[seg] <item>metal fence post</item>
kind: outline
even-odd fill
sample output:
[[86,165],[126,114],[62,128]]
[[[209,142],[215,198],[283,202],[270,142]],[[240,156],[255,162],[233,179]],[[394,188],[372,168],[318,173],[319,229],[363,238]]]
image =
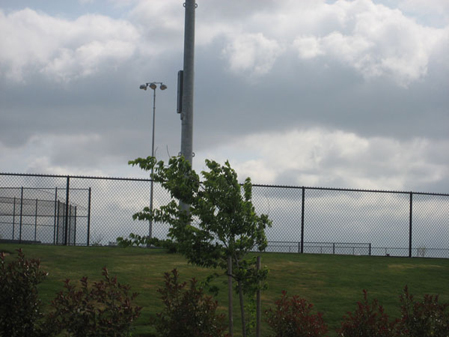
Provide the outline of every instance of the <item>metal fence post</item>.
[[12,240],[16,239],[15,238],[15,215],[16,209],[15,211],[16,205],[16,197],[14,197],[13,212],[13,221],[12,226],[13,224],[12,231]]
[[60,226],[60,209],[61,207],[59,199],[57,202],[57,216],[56,233],[56,244],[59,244]]
[[74,228],[73,241],[75,247],[76,245],[76,237],[77,221],[77,206],[74,206]]
[[67,176],[66,191],[66,201],[65,224],[65,236],[64,245],[68,246],[68,236],[69,218],[69,196],[70,180],[70,176]]
[[21,199],[20,214],[19,231],[19,242],[21,242],[22,238],[22,231],[23,217],[22,219],[23,213],[23,191],[24,189],[22,185],[21,190]]
[[304,218],[305,200],[305,188],[303,185],[302,190],[302,196],[301,221],[301,253],[304,253]]
[[38,210],[38,199],[36,199],[35,217],[35,226],[34,237],[34,241],[37,241],[37,226]]
[[72,219],[72,208],[70,204],[68,208],[69,212],[67,215],[68,221],[68,226],[66,230],[67,235],[66,239],[67,243],[66,245],[70,245],[71,241],[71,237]]
[[58,201],[57,197],[58,193],[58,189],[59,188],[55,187],[55,198],[54,215],[54,227],[53,244],[56,244],[56,240],[57,236],[56,237],[57,220],[57,216],[59,212],[58,211]]
[[413,257],[412,256],[412,219],[413,201],[413,192],[410,192],[410,204],[409,223],[409,258]]
[[90,244],[90,233],[91,215],[91,187],[89,187],[88,198],[88,208],[87,225],[87,246],[91,245]]

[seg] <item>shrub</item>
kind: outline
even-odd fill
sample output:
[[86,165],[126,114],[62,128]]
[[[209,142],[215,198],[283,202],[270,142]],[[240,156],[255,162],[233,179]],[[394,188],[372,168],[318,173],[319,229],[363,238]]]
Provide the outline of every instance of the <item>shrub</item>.
[[218,302],[214,301],[212,297],[204,294],[202,289],[195,278],[191,279],[187,289],[187,282],[180,283],[178,271],[175,269],[170,273],[164,273],[164,287],[159,289],[164,306],[163,311],[159,313],[152,319],[152,323],[156,328],[157,332],[163,337],[215,337],[224,336],[225,327],[225,315],[216,313]]
[[364,302],[357,302],[357,308],[354,313],[348,312],[348,315],[343,317],[340,329],[337,330],[339,336],[350,337],[385,337],[394,336],[394,328],[397,321],[389,322],[389,316],[384,311],[383,307],[382,307],[375,298],[371,304],[368,302],[367,291],[363,289],[364,297]]
[[401,308],[401,319],[398,325],[397,332],[397,336],[404,336],[417,337],[426,336],[445,337],[449,336],[449,310],[448,312],[449,303],[439,303],[438,296],[424,295],[424,298],[422,302],[418,302],[414,301],[413,295],[409,294],[407,285],[404,289],[404,293],[400,296]]
[[266,321],[275,334],[276,337],[281,337],[324,336],[327,332],[328,329],[323,320],[322,313],[312,314],[313,304],[309,303],[304,299],[297,296],[288,297],[285,291],[283,290],[281,298],[275,302],[276,306],[274,310],[271,308],[265,311]]
[[147,236],[141,236],[137,234],[130,233],[128,239],[119,236],[116,240],[118,246],[124,248],[135,246],[139,246],[148,245],[156,247],[161,248],[167,249],[168,253],[178,253],[178,243],[173,241],[169,239],[163,240],[156,238],[150,238]]
[[40,310],[41,302],[38,296],[38,292],[37,285],[43,281],[48,274],[40,269],[40,261],[36,259],[26,260],[23,252],[19,248],[18,253],[17,260],[6,265],[4,252],[0,252],[0,335],[12,337],[17,336],[42,336],[47,335],[43,330],[42,320],[43,315]]
[[83,277],[80,281],[81,285],[81,289],[77,290],[75,286],[70,283],[70,280],[65,280],[64,285],[65,291],[61,291],[51,303],[54,310],[48,316],[49,322],[52,322],[59,333],[65,330],[72,336],[82,337],[97,336],[128,336],[133,322],[140,314],[141,308],[132,304],[132,301],[136,298],[137,293],[130,294],[130,286],[118,283],[116,277],[110,278],[107,268],[103,268],[102,276],[105,278],[99,282],[94,282],[90,288],[87,277]]

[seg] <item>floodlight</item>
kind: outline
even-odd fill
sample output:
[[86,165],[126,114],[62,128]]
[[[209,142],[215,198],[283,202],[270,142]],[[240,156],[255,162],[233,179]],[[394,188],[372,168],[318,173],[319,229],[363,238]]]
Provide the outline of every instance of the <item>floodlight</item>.
[[167,86],[165,84],[161,83],[160,88],[162,90],[168,89],[167,88]]
[[151,83],[150,85],[149,83],[149,87],[154,90],[158,87],[157,86],[155,83]]
[[146,84],[142,84],[141,86],[140,84],[140,89],[145,90],[147,90],[147,85]]

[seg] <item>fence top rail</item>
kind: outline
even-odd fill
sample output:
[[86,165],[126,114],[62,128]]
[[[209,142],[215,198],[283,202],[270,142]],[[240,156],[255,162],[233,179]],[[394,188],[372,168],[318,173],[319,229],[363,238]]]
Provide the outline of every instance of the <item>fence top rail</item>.
[[41,202],[45,202],[53,204],[55,203],[55,202],[54,198],[53,200],[37,198],[26,198],[14,197],[10,197],[0,196],[0,201],[3,203],[14,203],[19,204],[23,202],[24,204],[27,202],[33,202],[35,203],[37,201]]
[[[416,192],[412,191],[402,191],[386,190],[364,189],[339,188],[325,187],[296,186],[288,185],[280,185],[258,184],[252,184],[253,187],[281,188],[288,189],[316,190],[333,191],[339,191],[375,193],[381,193],[408,194],[436,196],[449,196],[449,193]],[[134,181],[151,182],[151,178],[136,178],[114,177],[83,176],[75,175],[62,175],[42,174],[20,173],[1,173],[0,171],[0,176],[9,176],[42,177],[78,179],[112,180],[121,181]]]
[[[17,190],[22,188],[25,190],[43,190],[43,191],[47,190],[51,191],[55,191],[55,189],[62,190],[66,190],[66,188],[64,187],[44,188],[46,187],[28,187],[23,186],[19,187],[0,187],[0,190],[5,189]],[[70,188],[70,190],[80,190],[87,191],[90,189],[86,188]],[[0,175],[2,175],[1,172]]]
[[[370,245],[371,243],[350,242],[315,242],[305,241],[304,244],[319,244],[330,245],[334,244],[343,245]],[[269,240],[268,243],[277,243],[294,244],[298,244],[301,242],[299,241],[281,241]]]
[[253,187],[281,188],[288,189],[295,189],[314,190],[337,191],[359,192],[376,193],[402,194],[430,195],[433,196],[449,196],[449,193],[442,193],[424,192],[404,191],[386,190],[364,189],[339,188],[325,187],[318,187],[302,186],[280,185],[256,184],[252,184]]
[[110,180],[133,181],[144,181],[149,182],[152,180],[148,178],[137,178],[115,177],[107,177],[89,176],[69,175],[65,175],[43,174],[21,173],[1,173],[0,171],[0,177],[1,175],[10,176],[15,176],[38,177],[58,178],[83,179],[87,179],[106,180]]

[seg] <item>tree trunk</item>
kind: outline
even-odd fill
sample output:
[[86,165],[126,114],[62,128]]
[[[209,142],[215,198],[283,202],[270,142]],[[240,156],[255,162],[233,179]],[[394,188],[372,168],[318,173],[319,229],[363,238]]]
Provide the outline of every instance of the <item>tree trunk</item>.
[[229,306],[228,310],[229,326],[229,336],[231,337],[235,336],[233,334],[233,299],[232,278],[232,258],[230,255],[228,258],[228,300]]
[[[261,335],[261,301],[260,280],[259,283],[259,289],[257,290],[256,299],[256,337],[260,337]],[[257,258],[257,262],[256,269],[257,267],[257,272],[259,272],[261,268],[261,258],[259,255]]]
[[246,332],[246,322],[245,318],[244,301],[243,292],[242,287],[241,280],[238,280],[238,285],[240,304],[241,313],[242,329],[242,335],[243,337],[247,337]]

